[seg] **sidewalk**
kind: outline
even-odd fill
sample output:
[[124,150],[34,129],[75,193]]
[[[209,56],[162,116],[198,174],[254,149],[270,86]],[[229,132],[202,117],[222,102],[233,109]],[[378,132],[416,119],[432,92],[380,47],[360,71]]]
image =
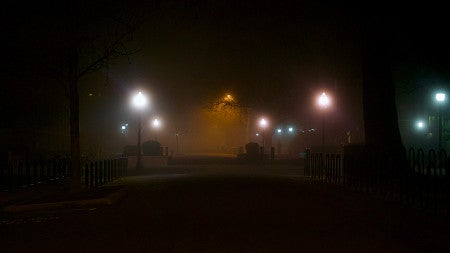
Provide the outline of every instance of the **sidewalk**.
[[86,211],[45,213],[36,218],[39,222],[28,219],[25,223],[5,225],[1,228],[7,232],[2,239],[7,242],[5,248],[17,252],[108,252],[259,252],[443,252],[450,252],[450,221],[440,220],[393,202],[387,202],[334,185],[326,185],[308,181],[292,169],[277,166],[273,169],[260,167],[259,174],[250,166],[196,166],[188,167],[184,166],[137,172],[105,187],[109,189],[119,186],[120,190],[126,189],[126,196],[113,205]]
[[49,209],[69,208],[73,207],[99,205],[110,205],[126,194],[122,180],[118,179],[95,189],[85,190],[75,194],[69,193],[69,187],[61,183],[44,184],[22,189],[12,192],[0,192],[0,212],[21,212],[42,210]]

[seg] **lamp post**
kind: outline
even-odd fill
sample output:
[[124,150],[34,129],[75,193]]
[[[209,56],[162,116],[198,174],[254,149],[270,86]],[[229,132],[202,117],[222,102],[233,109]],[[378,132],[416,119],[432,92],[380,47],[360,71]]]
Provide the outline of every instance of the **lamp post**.
[[176,139],[176,152],[178,155],[179,151],[179,135],[181,135],[177,132],[175,133]]
[[121,129],[120,132],[125,136],[127,135],[128,129],[128,125],[129,124],[125,123],[121,125]]
[[152,124],[154,131],[154,140],[157,141],[157,132],[155,131],[159,131],[158,130],[161,126],[161,122],[158,118],[154,118],[152,122]]
[[329,107],[331,103],[330,99],[326,93],[324,91],[319,97],[317,102],[318,102],[319,107],[323,110],[322,115],[322,152],[324,152],[325,146],[325,110]]
[[424,121],[420,120],[418,120],[415,125],[417,130],[421,131],[425,128],[425,124]]
[[[277,128],[276,130],[277,131],[273,133],[277,135],[278,135],[277,141],[277,145],[278,155],[282,154],[281,153],[281,143],[280,136],[281,136],[283,131],[282,130],[281,128]],[[273,143],[273,140],[272,141]]]
[[147,100],[146,96],[142,94],[143,93],[139,91],[138,93],[133,96],[132,103],[134,107],[138,110],[138,124],[137,145],[137,155],[136,153],[137,158],[136,165],[136,169],[138,170],[142,168],[141,144],[141,115],[143,110],[146,106],[147,104]]
[[262,118],[261,120],[260,118],[259,125],[262,130],[262,150],[264,154],[265,142],[265,130],[268,124],[267,120],[264,118]]
[[443,120],[442,107],[446,100],[446,94],[442,92],[440,92],[435,94],[435,99],[439,106],[439,110],[438,127],[438,136],[439,150],[443,149],[442,148],[442,130]]

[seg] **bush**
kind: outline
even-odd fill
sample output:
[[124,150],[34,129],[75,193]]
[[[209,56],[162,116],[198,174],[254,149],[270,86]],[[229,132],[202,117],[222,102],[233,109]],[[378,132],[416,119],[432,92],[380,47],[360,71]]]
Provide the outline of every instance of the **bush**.
[[249,157],[258,156],[260,152],[260,148],[259,144],[254,142],[250,142],[245,145],[246,152]]
[[137,152],[137,145],[129,145],[125,146],[123,150],[123,154],[126,156],[136,156]]
[[142,150],[144,155],[153,156],[160,156],[161,154],[161,145],[159,142],[152,140],[153,141],[148,141],[143,143],[142,146]]

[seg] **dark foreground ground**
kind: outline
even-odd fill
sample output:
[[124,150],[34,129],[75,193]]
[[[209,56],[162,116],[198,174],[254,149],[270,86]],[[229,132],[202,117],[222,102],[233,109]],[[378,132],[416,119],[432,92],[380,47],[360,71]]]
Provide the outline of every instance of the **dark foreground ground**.
[[392,203],[388,203],[346,191],[338,187],[325,186],[310,182],[301,177],[302,171],[295,166],[283,165],[264,166],[228,165],[179,165],[136,173],[115,183],[111,187],[126,189],[126,195],[110,205],[104,205],[42,210],[24,213],[2,213],[0,228],[0,248],[2,252],[450,252],[450,226],[447,220],[438,220]]

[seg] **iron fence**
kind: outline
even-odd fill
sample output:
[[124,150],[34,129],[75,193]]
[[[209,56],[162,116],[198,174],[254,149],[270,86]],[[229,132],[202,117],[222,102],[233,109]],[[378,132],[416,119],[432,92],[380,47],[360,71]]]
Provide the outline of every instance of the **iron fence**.
[[97,187],[116,179],[127,175],[127,170],[128,164],[127,166],[128,159],[125,157],[121,158],[94,162],[87,163],[84,165],[84,169],[82,174],[82,178],[84,181],[84,186],[89,189]]
[[[69,180],[72,173],[70,158],[43,161],[19,161],[15,163],[10,163],[0,166],[0,191],[15,191],[40,185],[64,183]],[[80,172],[81,179],[84,184],[84,188],[91,189],[102,185],[120,177],[126,176],[127,172],[127,157],[119,157],[121,158],[110,159],[101,161],[85,163]]]
[[306,178],[324,183],[338,184],[356,191],[376,195],[386,199],[398,201],[406,205],[429,211],[439,216],[445,215],[450,217],[450,158],[443,149],[438,152],[430,149],[426,154],[423,149],[409,149],[406,161],[401,158],[405,155],[392,153],[380,152],[369,153],[365,152],[338,154],[329,154],[313,153],[309,150],[306,151],[304,174]]

